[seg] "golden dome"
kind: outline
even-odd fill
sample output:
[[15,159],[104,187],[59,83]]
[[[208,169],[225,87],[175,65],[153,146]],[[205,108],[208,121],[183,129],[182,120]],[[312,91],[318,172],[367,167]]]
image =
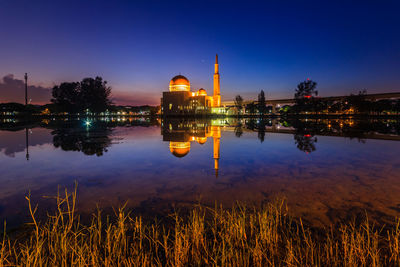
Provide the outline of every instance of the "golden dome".
[[174,91],[190,91],[190,83],[188,79],[184,76],[182,75],[178,75],[173,78],[172,78],[170,82],[169,89],[171,92]]
[[170,152],[175,156],[180,158],[186,156],[190,151],[190,142],[172,142],[171,140],[169,147],[170,145]]
[[207,137],[198,137],[197,140],[198,143],[202,145],[207,142]]
[[199,94],[197,95],[203,96],[207,96],[206,90],[202,88],[200,89],[199,89],[197,93]]

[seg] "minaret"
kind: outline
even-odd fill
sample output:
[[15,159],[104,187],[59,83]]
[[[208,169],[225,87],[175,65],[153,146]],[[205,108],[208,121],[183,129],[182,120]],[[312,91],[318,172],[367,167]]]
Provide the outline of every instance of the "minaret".
[[220,152],[220,145],[221,131],[219,126],[212,126],[213,147],[213,152],[214,164],[215,174],[218,179],[219,164]]
[[219,69],[218,60],[218,56],[216,53],[215,70],[213,78],[213,90],[214,88],[213,97],[213,107],[220,107],[221,103],[220,88],[220,80]]

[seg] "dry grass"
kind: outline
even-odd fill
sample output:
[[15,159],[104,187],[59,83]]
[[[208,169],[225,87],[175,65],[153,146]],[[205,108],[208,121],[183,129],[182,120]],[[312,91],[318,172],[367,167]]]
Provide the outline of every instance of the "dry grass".
[[10,240],[5,234],[0,243],[0,266],[131,266],[147,266],[151,265],[184,266],[216,265],[221,266],[385,266],[400,266],[400,221],[387,232],[373,227],[367,219],[360,225],[342,225],[321,235],[304,226],[301,220],[295,221],[288,215],[286,207],[283,202],[267,204],[262,210],[248,209],[238,204],[234,209],[194,207],[189,216],[173,215],[173,225],[161,225],[157,223],[144,224],[140,217],[133,218],[122,209],[116,210],[116,217],[112,222],[109,218],[103,219],[100,211],[94,215],[90,225],[82,225],[75,211],[76,189],[71,195],[66,191],[64,197],[57,197],[57,212],[42,223],[35,218],[36,208],[32,207],[30,197],[27,198],[32,219],[32,227],[28,237]]

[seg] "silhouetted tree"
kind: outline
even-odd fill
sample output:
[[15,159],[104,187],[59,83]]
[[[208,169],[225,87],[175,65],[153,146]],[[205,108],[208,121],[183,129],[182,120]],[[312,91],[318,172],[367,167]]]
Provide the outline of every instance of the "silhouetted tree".
[[103,81],[101,77],[96,77],[95,79],[91,78],[86,78],[81,81],[80,86],[80,100],[82,109],[89,109],[90,111],[99,112],[104,111],[111,103],[110,97],[111,93],[111,88],[108,86],[106,81]]
[[346,97],[345,101],[345,105],[344,105],[347,110],[351,108],[353,109],[355,113],[359,113],[368,111],[369,109],[369,101],[366,101],[365,97],[367,92],[366,90],[362,90],[364,91],[359,91],[358,95],[351,94],[350,96]]
[[336,112],[341,113],[343,111],[344,107],[344,103],[341,101],[339,101],[331,105],[328,109],[329,112],[338,113]]
[[314,98],[313,107],[313,111],[317,112],[322,112],[327,111],[329,107],[333,104],[333,102],[329,100],[315,99]]
[[53,143],[54,147],[59,148],[65,151],[78,151],[83,153],[86,155],[93,155],[102,156],[106,152],[107,152],[112,140],[109,136],[111,135],[112,131],[105,123],[99,122],[92,125],[88,128],[82,125],[82,121],[77,121],[78,125],[74,122],[71,126],[66,124],[57,125],[54,131],[52,131],[53,139]]
[[86,78],[79,82],[73,82],[71,83],[67,82],[54,87],[52,91],[53,98],[51,101],[57,105],[65,111],[74,112],[78,111],[82,111],[88,109],[93,112],[100,112],[105,110],[111,103],[110,97],[111,95],[111,88],[107,86],[107,82],[100,77],[93,78]]
[[260,120],[259,120],[257,125],[258,131],[258,138],[262,144],[263,141],[264,143],[265,135],[265,127],[266,125],[264,120],[262,119]]
[[266,112],[266,101],[265,94],[263,90],[262,89],[258,96],[258,110],[261,115],[264,115]]
[[238,94],[235,98],[234,102],[236,107],[238,111],[238,115],[240,114],[242,109],[243,109],[243,98],[239,95]]
[[239,125],[236,125],[234,130],[235,134],[235,136],[239,138],[243,135],[243,131],[242,124],[240,123],[237,124]]
[[316,144],[317,142],[317,137],[314,137],[313,135],[305,133],[299,133],[294,135],[295,142],[298,149],[304,152],[309,153],[310,153],[316,150],[315,142]]
[[318,92],[316,89],[317,83],[309,79],[307,79],[307,80],[297,85],[297,88],[294,95],[298,111],[303,111],[307,110],[310,111],[314,111],[315,109],[315,97],[318,96]]
[[254,118],[251,119],[247,121],[246,122],[246,128],[250,130],[254,130],[256,127],[256,123]]
[[395,104],[395,110],[398,115],[400,112],[400,99],[398,99]]
[[65,82],[63,83],[62,83],[58,86],[53,87],[52,92],[53,99],[51,99],[52,102],[57,105],[60,109],[65,111],[72,112],[77,110],[79,104],[80,92],[79,83],[77,82]]
[[257,107],[255,103],[253,102],[250,103],[246,105],[246,109],[248,112],[249,113],[252,115],[254,115],[255,112],[256,114]]
[[307,121],[297,120],[292,120],[290,123],[295,130],[294,139],[295,139],[295,143],[298,149],[307,153],[312,152],[316,150],[317,137],[314,135],[326,132],[326,124],[318,120]]
[[298,85],[295,94],[295,99],[298,100],[309,99],[315,96],[318,96],[318,92],[316,89],[317,83],[311,80],[307,79],[307,80],[299,84]]

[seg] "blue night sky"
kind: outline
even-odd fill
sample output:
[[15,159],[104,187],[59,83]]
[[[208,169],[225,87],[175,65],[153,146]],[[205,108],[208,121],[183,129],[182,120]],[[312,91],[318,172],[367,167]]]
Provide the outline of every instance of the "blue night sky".
[[0,101],[24,101],[15,98],[18,85],[25,72],[29,73],[32,90],[38,90],[37,94],[31,96],[33,103],[47,102],[46,95],[38,92],[64,81],[78,81],[85,77],[101,76],[112,85],[115,102],[122,104],[158,104],[162,91],[168,90],[169,79],[180,73],[189,79],[193,89],[204,88],[212,94],[212,78],[215,53],[220,54],[221,92],[223,100],[229,100],[239,93],[246,99],[255,98],[260,90],[264,89],[270,99],[292,97],[297,84],[307,78],[317,81],[320,96],[351,94],[365,89],[370,93],[400,91],[400,1],[230,1],[92,1],[51,0],[47,1],[0,0]]

